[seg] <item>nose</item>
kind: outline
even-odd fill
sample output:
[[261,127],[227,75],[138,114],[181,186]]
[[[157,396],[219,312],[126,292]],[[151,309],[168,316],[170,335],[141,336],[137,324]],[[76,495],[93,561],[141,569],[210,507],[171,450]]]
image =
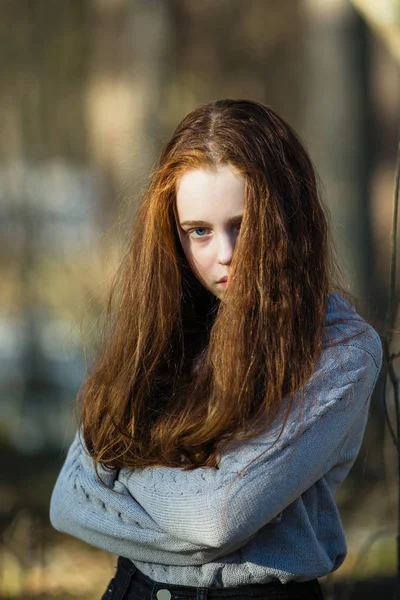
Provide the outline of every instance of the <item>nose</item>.
[[231,262],[236,242],[237,236],[237,232],[231,232],[227,233],[221,234],[218,244],[218,262],[222,265],[229,265]]

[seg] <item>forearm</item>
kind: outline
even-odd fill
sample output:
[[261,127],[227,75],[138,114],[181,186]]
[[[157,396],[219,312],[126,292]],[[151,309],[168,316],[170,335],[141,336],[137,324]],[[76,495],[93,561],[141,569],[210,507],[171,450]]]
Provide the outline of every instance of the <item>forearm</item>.
[[100,475],[109,488],[101,482],[95,472],[92,461],[81,444],[77,434],[70,448],[66,459],[53,490],[50,507],[50,520],[55,529],[76,537],[94,546],[126,557],[132,560],[173,565],[200,565],[211,561],[226,553],[220,549],[198,544],[176,537],[172,534],[163,530],[147,513],[116,477],[116,472],[100,468]]

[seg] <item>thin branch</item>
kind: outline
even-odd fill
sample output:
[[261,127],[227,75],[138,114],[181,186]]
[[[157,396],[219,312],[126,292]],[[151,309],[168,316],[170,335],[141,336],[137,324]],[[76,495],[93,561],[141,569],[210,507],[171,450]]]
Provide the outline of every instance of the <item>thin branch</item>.
[[388,332],[387,340],[388,348],[390,345],[392,337],[392,332],[395,326],[396,312],[395,300],[396,284],[396,262],[397,234],[397,224],[398,214],[399,194],[400,172],[400,142],[397,149],[397,156],[396,171],[395,184],[393,208],[392,228],[391,235],[391,267],[389,291],[389,297],[388,308],[386,318],[386,325],[390,328]]
[[[400,433],[400,414],[399,391],[399,382],[393,364],[393,358],[390,354],[390,346],[395,326],[396,314],[395,297],[396,299],[396,260],[397,238],[397,227],[399,196],[400,170],[400,142],[398,142],[397,154],[395,184],[393,204],[393,215],[391,237],[391,270],[390,275],[388,304],[385,323],[386,327],[385,335],[383,337],[383,348],[387,366],[387,372],[393,387],[394,393],[394,403],[396,412],[397,432],[396,436],[394,432],[388,414],[386,402],[386,384],[384,387],[384,395],[385,416],[387,424],[398,454],[398,485],[400,485],[400,451],[399,447]],[[398,507],[397,555],[396,599],[400,600],[400,498],[399,496]]]
[[386,386],[386,378],[383,385],[383,399],[385,418],[386,423],[388,427],[391,438],[393,443],[397,449],[398,450],[399,450],[398,443],[398,441],[392,425],[388,411],[387,401]]

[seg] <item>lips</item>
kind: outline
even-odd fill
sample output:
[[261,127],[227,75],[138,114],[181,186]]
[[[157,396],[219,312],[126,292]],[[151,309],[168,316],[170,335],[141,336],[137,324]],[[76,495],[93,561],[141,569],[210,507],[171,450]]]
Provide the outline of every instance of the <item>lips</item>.
[[223,283],[228,281],[228,276],[225,276],[221,278],[218,282],[219,283]]

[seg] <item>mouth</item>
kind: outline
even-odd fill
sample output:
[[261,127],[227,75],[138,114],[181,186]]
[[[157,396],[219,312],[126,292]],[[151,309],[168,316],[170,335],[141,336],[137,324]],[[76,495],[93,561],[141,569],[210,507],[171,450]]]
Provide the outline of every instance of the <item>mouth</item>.
[[227,284],[228,280],[228,276],[225,276],[221,278],[217,283],[223,284]]

